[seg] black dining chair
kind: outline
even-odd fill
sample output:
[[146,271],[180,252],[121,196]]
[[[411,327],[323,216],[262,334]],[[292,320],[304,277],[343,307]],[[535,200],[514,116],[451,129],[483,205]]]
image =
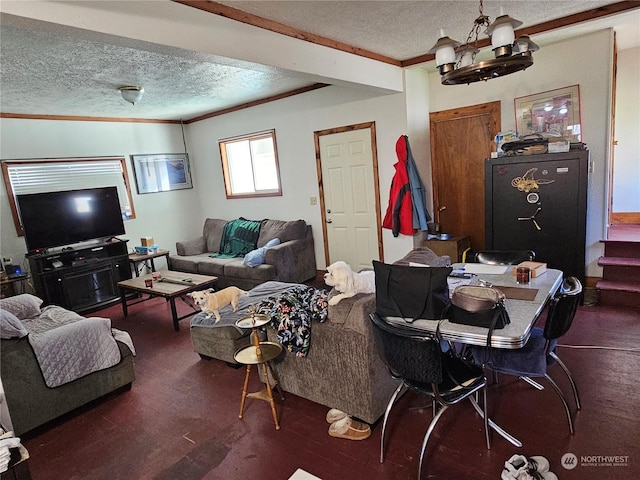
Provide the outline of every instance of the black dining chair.
[[[429,438],[437,423],[448,407],[468,398],[484,420],[487,449],[490,449],[489,421],[487,416],[486,381],[483,370],[478,366],[442,351],[440,342],[434,337],[419,335],[400,326],[392,325],[375,313],[370,315],[374,328],[374,337],[377,350],[393,377],[402,381],[391,397],[386,408],[382,426],[380,450],[380,462],[384,462],[384,445],[386,428],[391,410],[395,402],[403,392],[409,389],[420,395],[430,397],[432,401],[433,417],[426,432],[422,443],[419,460],[418,479],[421,478],[423,459]],[[477,393],[483,389],[483,411],[477,403]]]
[[544,328],[538,327],[533,329],[530,337],[524,347],[515,350],[493,348],[490,351],[483,347],[472,347],[472,353],[476,363],[496,373],[518,376],[539,390],[544,390],[543,386],[531,378],[544,377],[556,392],[563,403],[567,416],[571,434],[575,433],[573,422],[568,404],[562,391],[554,380],[549,376],[547,371],[550,366],[557,363],[565,373],[568,378],[572,388],[577,409],[581,410],[581,404],[577,387],[569,370],[559,357],[556,350],[557,339],[567,333],[572,324],[583,289],[581,282],[576,277],[566,277],[556,295],[550,300],[546,322]]
[[481,250],[479,251],[467,251],[463,259],[463,263],[479,263],[493,265],[516,265],[522,262],[535,260],[535,252],[530,250],[515,251],[499,250]]

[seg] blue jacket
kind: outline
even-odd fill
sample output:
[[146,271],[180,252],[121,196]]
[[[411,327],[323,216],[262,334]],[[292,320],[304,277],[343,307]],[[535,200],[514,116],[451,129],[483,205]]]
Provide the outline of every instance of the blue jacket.
[[407,157],[407,165],[413,208],[413,228],[425,231],[429,230],[427,224],[432,218],[427,210],[425,201],[426,189],[419,175],[410,147],[408,137],[404,135],[406,143]]

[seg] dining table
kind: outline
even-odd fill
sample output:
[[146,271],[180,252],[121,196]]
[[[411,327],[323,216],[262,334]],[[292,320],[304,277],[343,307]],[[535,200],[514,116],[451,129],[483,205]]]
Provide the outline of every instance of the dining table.
[[[506,295],[505,306],[511,322],[503,328],[493,330],[490,336],[488,328],[452,323],[445,318],[439,319],[416,319],[409,322],[401,317],[386,316],[385,319],[392,324],[401,325],[404,330],[415,331],[416,334],[440,335],[442,340],[474,346],[487,346],[489,341],[492,348],[514,349],[522,348],[528,340],[534,326],[544,310],[547,303],[556,293],[563,281],[563,272],[555,269],[547,269],[542,274],[530,279],[527,284],[518,284],[513,273],[513,266],[503,266],[465,263],[452,265],[455,273],[464,274],[469,278],[449,276],[448,281],[450,294],[459,285],[479,285],[492,286],[502,291]],[[491,428],[516,447],[523,446],[520,441],[489,418],[488,422]],[[472,402],[478,414],[483,417],[484,413],[477,403]]]
[[[497,348],[514,349],[524,347],[536,322],[550,299],[555,295],[563,280],[563,272],[559,270],[549,269],[535,278],[531,278],[528,284],[518,284],[512,270],[514,266],[501,266],[465,263],[467,264],[453,264],[454,272],[466,272],[471,278],[467,279],[449,276],[448,280],[450,293],[461,284],[480,285],[490,285],[502,291],[506,295],[505,306],[511,322],[503,328],[493,330],[490,339],[491,347]],[[488,328],[452,323],[445,319],[416,319],[409,322],[401,317],[386,316],[386,320],[390,323],[400,325],[419,334],[425,333],[434,334],[438,331],[442,339],[463,344],[481,346],[487,346]]]

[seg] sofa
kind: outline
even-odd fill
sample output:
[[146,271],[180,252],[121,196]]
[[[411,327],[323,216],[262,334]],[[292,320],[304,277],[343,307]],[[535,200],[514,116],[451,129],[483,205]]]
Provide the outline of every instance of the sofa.
[[[281,387],[285,391],[331,408],[337,408],[365,422],[373,424],[382,416],[389,398],[399,383],[391,376],[376,350],[369,315],[375,311],[375,294],[359,294],[353,297],[341,300],[337,305],[329,305],[326,322],[313,323],[309,353],[304,358],[300,358],[286,350],[272,364]],[[192,318],[191,335],[194,350],[203,358],[216,358],[232,363],[235,350],[250,343],[250,331],[236,328],[230,325],[207,328],[202,325],[199,315]],[[448,266],[451,261],[449,256],[439,256],[427,248],[420,246],[395,263],[405,265],[412,262],[434,266]],[[250,296],[234,315],[242,315],[247,305],[264,297],[253,293],[265,287],[259,287],[249,292]],[[268,326],[266,334],[270,341],[278,341],[276,330]],[[233,318],[233,311],[224,308],[221,312],[222,317]],[[328,299],[337,294],[336,290],[330,290]]]
[[134,348],[128,333],[111,328],[110,319],[94,317],[86,318],[57,306],[52,305],[41,308],[42,300],[30,294],[23,294],[0,300],[0,322],[2,337],[0,347],[0,370],[5,399],[13,429],[16,435],[21,435],[47,423],[73,410],[112,392],[129,389],[135,379],[133,358]]
[[176,255],[168,256],[168,265],[170,270],[214,276],[218,277],[217,288],[224,288],[232,285],[247,290],[267,281],[275,281],[300,283],[316,277],[317,272],[312,228],[303,220],[286,221],[266,219],[259,222],[259,231],[256,235],[251,251],[244,251],[238,256],[222,256],[226,239],[230,244],[234,239],[225,237],[225,232],[233,222],[242,221],[246,219],[228,220],[207,218],[204,223],[202,236],[192,239],[176,243]]

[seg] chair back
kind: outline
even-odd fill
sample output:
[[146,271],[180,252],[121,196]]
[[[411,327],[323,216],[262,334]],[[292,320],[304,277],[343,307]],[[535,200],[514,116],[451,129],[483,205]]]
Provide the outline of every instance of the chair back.
[[522,262],[535,260],[535,252],[529,250],[527,251],[486,250],[485,250],[483,251],[469,251],[465,259],[465,262],[474,263],[479,263],[493,265],[516,265]]
[[562,336],[568,331],[572,324],[581,296],[583,289],[581,282],[575,277],[567,277],[563,281],[557,294],[550,302],[548,314],[543,334],[547,340],[553,340]]
[[439,342],[434,338],[416,335],[399,326],[390,324],[374,312],[370,317],[373,323],[374,339],[378,353],[389,369],[393,376],[411,383],[440,384],[443,380],[441,351]]

